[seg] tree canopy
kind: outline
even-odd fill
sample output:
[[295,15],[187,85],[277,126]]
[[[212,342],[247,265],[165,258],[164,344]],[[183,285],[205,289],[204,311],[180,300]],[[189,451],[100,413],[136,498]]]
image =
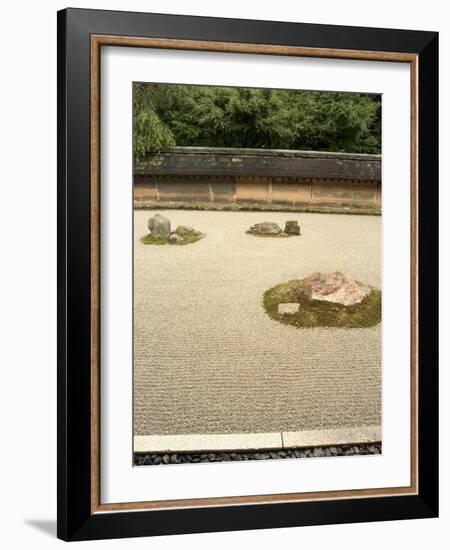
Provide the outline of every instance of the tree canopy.
[[192,146],[287,149],[365,153],[381,153],[381,97],[367,94],[245,88],[135,83],[133,90],[133,134],[135,159],[139,160],[149,151],[159,151],[172,146]]

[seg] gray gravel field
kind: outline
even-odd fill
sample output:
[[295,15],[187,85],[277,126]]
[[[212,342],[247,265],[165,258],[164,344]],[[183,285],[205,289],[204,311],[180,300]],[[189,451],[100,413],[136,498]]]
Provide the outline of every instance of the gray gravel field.
[[[180,224],[192,226],[207,234],[204,239],[187,246],[151,246],[142,244],[138,239],[147,233],[147,219],[155,212],[136,210],[134,216],[134,435],[291,431],[376,425],[381,423],[381,325],[367,329],[300,329],[275,322],[266,315],[262,306],[262,296],[265,290],[279,283],[303,277],[314,271],[341,271],[368,285],[381,286],[381,217],[371,216],[267,212],[222,212],[177,210],[157,211],[171,220],[173,229]],[[244,233],[251,224],[275,220],[282,228],[288,219],[298,219],[302,236],[282,239],[260,238]]]

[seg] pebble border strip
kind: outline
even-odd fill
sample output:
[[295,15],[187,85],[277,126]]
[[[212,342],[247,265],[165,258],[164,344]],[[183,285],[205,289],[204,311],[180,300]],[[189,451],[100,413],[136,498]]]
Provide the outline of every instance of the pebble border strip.
[[309,458],[326,457],[364,455],[374,455],[381,454],[382,450],[382,443],[370,443],[372,444],[349,445],[278,450],[266,451],[262,452],[258,451],[234,452],[162,453],[155,454],[141,453],[134,453],[134,466],[153,465],[168,465],[188,463],[209,463],[218,462],[237,461],[283,459],[294,458]]

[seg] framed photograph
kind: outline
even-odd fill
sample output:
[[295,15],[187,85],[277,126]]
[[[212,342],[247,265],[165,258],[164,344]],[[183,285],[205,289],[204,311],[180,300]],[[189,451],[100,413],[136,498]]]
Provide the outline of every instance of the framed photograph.
[[437,233],[438,165],[438,34],[431,32],[72,9],[58,12],[58,344],[58,537],[75,540],[433,517],[438,515]]

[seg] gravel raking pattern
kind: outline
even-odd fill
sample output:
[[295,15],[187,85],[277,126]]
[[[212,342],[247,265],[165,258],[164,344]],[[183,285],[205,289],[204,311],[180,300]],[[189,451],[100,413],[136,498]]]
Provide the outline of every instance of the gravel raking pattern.
[[[262,308],[263,292],[281,282],[301,278],[315,271],[341,271],[366,284],[381,288],[381,217],[370,216],[271,212],[222,212],[179,210],[158,211],[171,220],[173,226],[190,225],[205,233],[205,238],[189,246],[145,246],[139,240],[147,231],[147,219],[155,212],[136,209],[134,235],[134,435],[195,434],[277,432],[381,425],[381,325],[362,329],[303,329],[274,322]],[[283,239],[257,239],[245,232],[252,224],[267,220],[283,225],[287,219],[298,219],[302,236]]]

